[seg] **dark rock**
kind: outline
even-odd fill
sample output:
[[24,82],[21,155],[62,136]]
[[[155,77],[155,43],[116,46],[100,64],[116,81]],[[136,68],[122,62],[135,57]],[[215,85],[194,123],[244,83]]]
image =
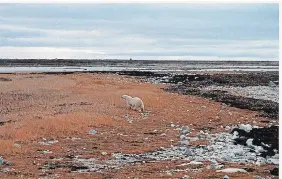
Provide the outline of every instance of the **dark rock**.
[[0,126],[2,126],[7,123],[11,123],[12,121],[13,120],[9,120],[7,121],[2,121],[0,122]]
[[269,81],[270,80],[274,81],[279,79],[279,74],[276,72],[262,72],[258,73],[254,73],[232,74],[225,74],[203,75],[174,75],[169,79],[169,83],[174,84],[181,82],[184,85],[171,85],[163,90],[165,91],[187,95],[196,95],[198,96],[212,99],[216,101],[225,103],[233,107],[263,112],[260,116],[274,119],[278,119],[278,111],[279,107],[278,103],[268,100],[256,99],[239,96],[232,95],[224,91],[219,90],[205,91],[201,91],[200,87],[205,87],[210,85],[225,86],[239,86],[243,87],[250,86],[267,86]]
[[8,78],[6,78],[0,77],[0,81],[12,81],[12,79]]
[[[235,144],[246,145],[246,141],[251,138],[253,138],[253,145],[260,146],[262,146],[266,151],[267,152],[262,152],[261,155],[262,157],[271,156],[275,155],[274,149],[279,151],[279,137],[278,133],[279,131],[279,127],[277,126],[270,126],[272,127],[258,128],[254,128],[249,132],[247,132],[244,130],[236,128],[233,129],[231,133],[235,133],[233,132],[237,131],[239,136],[237,139],[234,139],[235,143],[234,141]],[[263,143],[268,145],[268,146],[261,144]]]
[[89,167],[85,166],[72,166],[70,167],[71,171],[85,170],[89,169]]
[[279,176],[279,168],[275,168],[271,170],[270,173],[272,175]]
[[256,170],[253,168],[242,168],[248,172],[254,172]]

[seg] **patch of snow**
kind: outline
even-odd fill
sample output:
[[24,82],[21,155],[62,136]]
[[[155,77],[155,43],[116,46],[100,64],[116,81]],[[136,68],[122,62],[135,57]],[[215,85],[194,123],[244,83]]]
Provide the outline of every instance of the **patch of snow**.
[[215,171],[217,172],[232,173],[240,172],[243,173],[247,173],[247,171],[243,169],[237,168],[228,168],[224,169]]
[[202,162],[194,161],[190,161],[192,162],[188,163],[188,165],[203,165],[203,163]]
[[39,144],[44,145],[52,145],[58,142],[58,140],[53,140],[49,141],[43,141],[39,142]]
[[249,124],[240,124],[238,125],[239,129],[245,130],[246,132],[250,132],[251,131],[253,127]]
[[233,95],[240,96],[248,97],[256,99],[270,100],[278,103],[279,101],[279,86],[275,85],[276,86],[270,85],[272,86],[254,86],[240,87],[236,87],[230,86],[232,87],[216,86],[209,86],[202,89],[208,91],[214,90],[218,90],[227,91],[231,94]]

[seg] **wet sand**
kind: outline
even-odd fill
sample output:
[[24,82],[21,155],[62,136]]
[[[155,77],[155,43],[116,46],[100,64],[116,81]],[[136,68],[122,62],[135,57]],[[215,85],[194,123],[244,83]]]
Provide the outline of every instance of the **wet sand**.
[[[200,97],[166,92],[167,84],[152,84],[142,82],[133,76],[125,76],[113,74],[72,73],[74,74],[1,74],[0,78],[6,80],[0,80],[0,122],[3,122],[0,131],[0,154],[8,164],[1,166],[0,178],[13,178],[17,177],[30,178],[122,178],[180,178],[186,175],[196,178],[222,178],[226,173],[219,173],[214,169],[207,169],[208,162],[204,162],[203,166],[185,166],[188,172],[184,171],[179,165],[188,162],[183,160],[171,161],[161,161],[149,162],[126,165],[118,169],[105,168],[97,172],[78,172],[84,167],[73,161],[74,157],[109,159],[113,153],[119,153],[135,154],[153,151],[162,147],[176,146],[179,140],[179,131],[171,127],[171,123],[180,126],[189,126],[194,129],[192,136],[201,130],[208,130],[211,134],[226,130],[220,126],[229,126],[241,123],[245,124],[254,122],[258,126],[267,126],[263,121],[269,120],[268,118],[260,117],[257,111],[227,106],[222,111],[222,103]],[[252,172],[227,174],[231,178],[252,178],[256,175],[263,176],[270,176],[271,174],[264,171],[273,169],[275,165],[265,165],[257,166],[253,164],[243,165],[232,163],[224,163],[225,168],[229,167],[252,168]],[[143,99],[146,111],[143,115],[138,112],[127,109],[124,102],[120,97],[124,94],[137,96]],[[194,141],[191,145],[204,145],[209,141]],[[94,135],[88,132],[93,129],[97,131]],[[275,120],[274,125],[279,123]],[[200,168],[200,170],[191,170]]]

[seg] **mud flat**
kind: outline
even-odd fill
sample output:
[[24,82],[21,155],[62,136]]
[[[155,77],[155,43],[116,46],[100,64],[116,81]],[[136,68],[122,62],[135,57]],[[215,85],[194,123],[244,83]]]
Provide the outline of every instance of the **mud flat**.
[[[231,178],[277,178],[279,148],[278,147],[278,120],[260,115],[261,111],[240,108],[222,102],[192,94],[183,95],[181,91],[185,87],[204,88],[206,83],[217,84],[237,84],[240,80],[248,87],[247,78],[244,83],[241,77],[231,77],[221,83],[212,82],[213,78],[228,78],[223,75],[218,77],[213,74],[187,74],[187,76],[163,73],[118,71],[120,72],[79,73],[75,72],[68,73],[0,74],[0,89],[0,140],[1,144],[0,149],[0,178],[128,178],[223,178],[226,174]],[[145,104],[145,113],[140,113],[127,109],[120,96],[124,94],[141,97]],[[264,74],[257,74],[257,85],[267,86],[270,80],[277,84],[277,74],[273,73],[264,79]],[[255,78],[250,74],[249,78]],[[187,77],[191,83],[187,82]]]

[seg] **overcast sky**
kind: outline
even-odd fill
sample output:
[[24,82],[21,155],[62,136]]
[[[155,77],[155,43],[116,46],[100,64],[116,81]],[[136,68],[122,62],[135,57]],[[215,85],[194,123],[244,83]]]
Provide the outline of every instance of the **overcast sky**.
[[81,59],[90,58],[150,59],[163,60],[278,60],[279,32],[279,4],[274,4],[0,4],[0,58],[77,58]]

